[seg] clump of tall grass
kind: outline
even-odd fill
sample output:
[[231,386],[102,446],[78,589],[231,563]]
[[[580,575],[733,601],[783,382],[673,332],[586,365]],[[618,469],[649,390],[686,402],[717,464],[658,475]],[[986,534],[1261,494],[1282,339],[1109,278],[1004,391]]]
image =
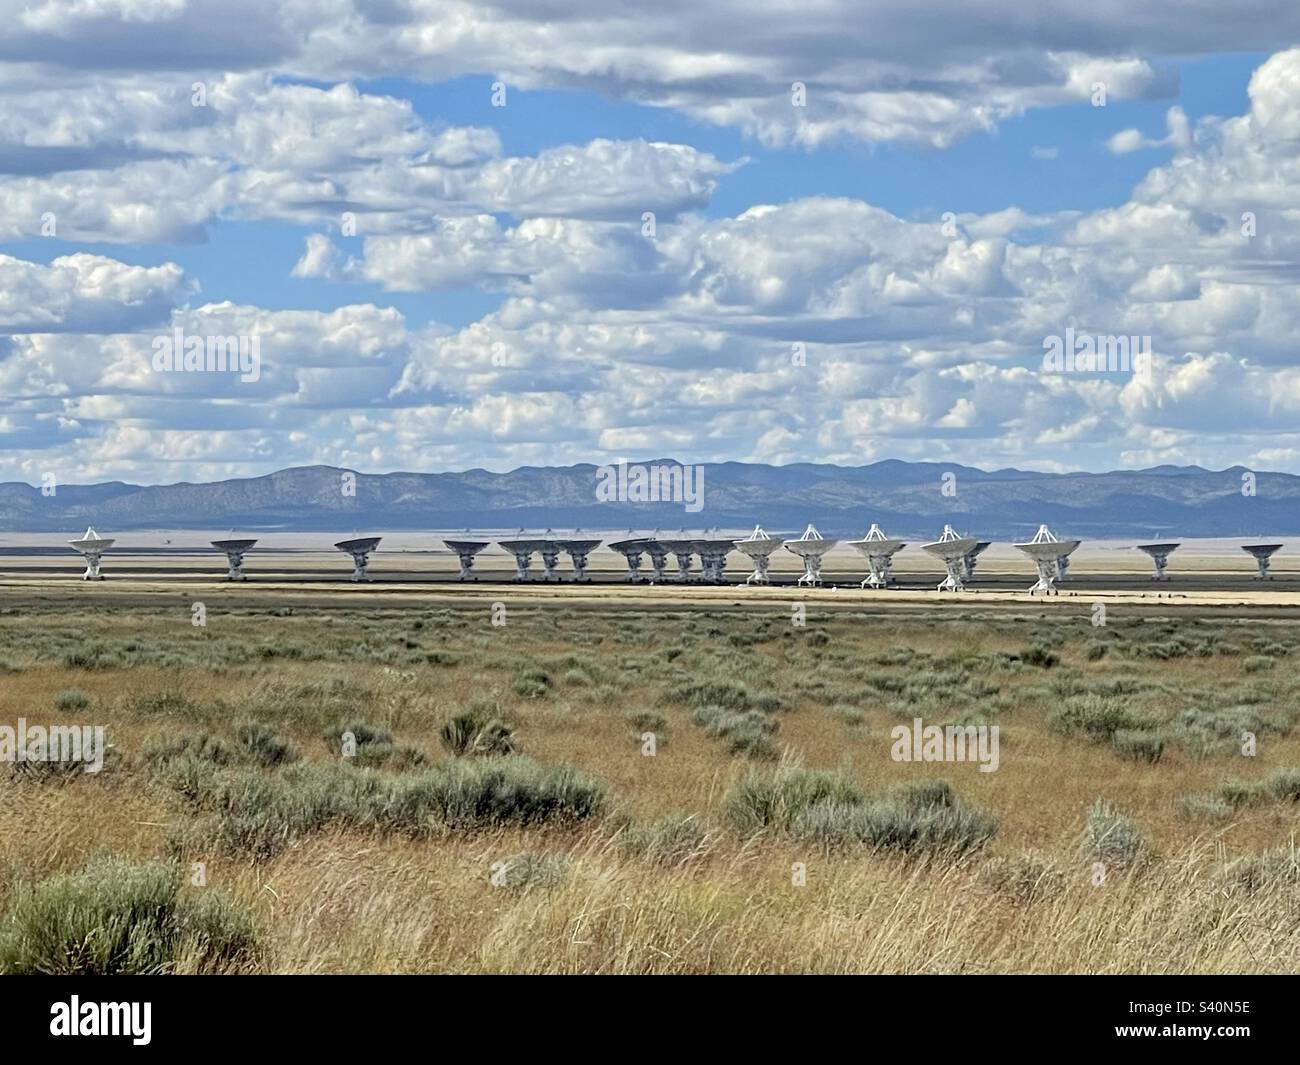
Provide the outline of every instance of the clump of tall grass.
[[788,830],[798,815],[806,808],[820,802],[834,802],[848,805],[865,803],[865,795],[854,780],[839,772],[807,769],[784,763],[773,772],[763,773],[752,769],[727,795],[724,802],[724,812],[731,824],[740,832],[748,834],[765,829]]
[[1018,854],[998,856],[990,860],[980,871],[979,881],[990,889],[1020,904],[1028,904],[1054,898],[1063,892],[1067,884],[1067,877],[1053,858],[1031,851],[1025,851]]
[[670,729],[668,720],[664,715],[652,710],[635,710],[625,712],[624,717],[630,727],[630,737],[636,743],[640,744],[647,733],[653,734],[656,746],[667,744],[670,738]]
[[135,862],[120,858],[96,859],[79,872],[57,875],[16,892],[0,930],[0,972],[11,974],[98,975],[152,975],[179,971],[212,972],[247,968],[257,957],[258,936],[250,913],[210,888],[197,896],[181,894],[178,868],[168,862]]
[[536,888],[547,889],[558,887],[568,878],[572,863],[567,856],[559,853],[528,850],[510,856],[498,863],[494,863],[489,880],[494,887],[520,892]]
[[1240,888],[1249,894],[1257,891],[1284,888],[1292,892],[1300,885],[1300,850],[1293,844],[1239,859],[1223,870],[1220,878],[1227,886]]
[[1222,820],[1230,817],[1234,811],[1234,807],[1218,795],[1189,795],[1180,798],[1177,802],[1177,809],[1182,816],[1193,819]]
[[1040,645],[1033,645],[1013,656],[1017,660],[1027,665],[1046,669],[1050,669],[1057,665],[1060,660],[1059,656],[1049,649]]
[[841,773],[783,765],[767,775],[751,771],[727,796],[723,807],[730,822],[743,833],[773,828],[830,847],[853,843],[906,852],[937,852],[960,853],[977,848],[994,835],[999,821],[994,814],[963,803],[944,780],[913,783],[881,796],[868,797],[853,780]]
[[1208,812],[1218,807],[1229,811],[1247,807],[1259,806],[1271,803],[1300,803],[1300,768],[1280,768],[1262,781],[1246,781],[1236,778],[1230,778],[1222,782],[1208,795],[1186,797],[1182,802],[1185,813]]
[[1169,733],[1179,744],[1195,756],[1204,757],[1234,749],[1243,742],[1247,733],[1258,736],[1268,733],[1283,734],[1289,730],[1289,724],[1275,715],[1267,715],[1248,704],[1223,708],[1192,707],[1181,712],[1173,721]]
[[173,838],[179,848],[210,846],[229,852],[261,857],[272,855],[296,839],[330,825],[422,836],[441,830],[472,830],[502,825],[571,824],[596,816],[605,806],[605,785],[568,766],[543,766],[517,755],[480,761],[458,759],[402,776],[365,769],[355,770],[333,763],[303,763],[272,774],[242,768],[220,769],[193,760],[174,764],[168,781],[198,819]]
[[349,766],[360,768],[382,768],[392,771],[403,771],[427,765],[428,759],[424,752],[412,746],[397,744],[391,731],[360,720],[353,720],[346,723],[336,724],[325,732],[324,736],[331,751],[344,759]]
[[1160,731],[1133,729],[1117,729],[1111,736],[1112,745],[1117,752],[1123,756],[1152,764],[1158,763],[1164,751],[1165,741]]
[[162,769],[179,759],[190,758],[220,766],[236,764],[244,759],[244,752],[234,748],[224,738],[207,731],[195,733],[168,733],[151,736],[142,747],[141,755],[146,765],[156,769]]
[[861,803],[822,801],[807,806],[796,817],[791,827],[792,834],[831,847],[854,843],[866,844],[876,850],[895,850],[905,853],[919,852],[961,854],[980,847],[995,834],[998,824],[996,816],[984,810],[964,804],[944,781],[927,781],[905,786],[892,793]]
[[[11,775],[18,781],[34,784],[66,784],[84,777],[94,777],[117,763],[116,752],[106,739],[102,741],[94,731],[87,733],[75,726],[77,734],[72,741],[75,745],[70,753],[51,732],[44,743],[29,740],[26,757],[11,763]],[[98,760],[100,767],[97,772],[88,772],[88,767],[92,769]],[[77,757],[62,757],[67,752]]]
[[446,720],[440,728],[440,740],[444,748],[451,754],[457,757],[476,755],[495,756],[511,754],[514,750],[513,730],[498,718],[491,715],[486,708],[472,704],[467,710]]
[[703,857],[709,849],[710,836],[702,820],[695,814],[672,814],[650,823],[634,823],[625,828],[618,841],[625,852],[649,862],[666,866],[682,866]]
[[301,755],[297,747],[289,741],[281,737],[269,726],[254,721],[240,725],[236,733],[236,739],[248,759],[260,766],[269,767],[290,764],[299,760]]
[[1084,854],[1092,861],[1102,863],[1106,868],[1125,869],[1134,868],[1144,863],[1151,855],[1150,844],[1130,819],[1106,800],[1097,799],[1087,812],[1084,839]]
[[1051,730],[1067,736],[1081,736],[1094,741],[1110,741],[1117,731],[1149,731],[1154,723],[1144,716],[1129,709],[1122,700],[1090,693],[1067,698],[1064,704],[1048,713],[1047,724]]
[[772,740],[778,724],[775,719],[757,710],[736,710],[714,705],[705,705],[695,710],[694,719],[710,735],[725,740],[731,753],[741,753],[758,758],[775,758],[777,752]]
[[749,689],[741,684],[724,680],[699,681],[693,680],[678,685],[671,689],[669,696],[673,701],[685,704],[693,708],[708,706],[716,706],[735,711],[742,711],[750,709],[753,701]]
[[127,702],[127,708],[134,715],[144,717],[165,717],[173,719],[197,719],[203,717],[203,708],[183,692],[172,690],[134,694]]
[[515,694],[531,699],[542,698],[549,694],[552,684],[552,678],[546,670],[535,664],[528,664],[518,669],[511,682],[511,687]]
[[60,711],[69,713],[88,709],[91,704],[91,697],[79,688],[69,688],[61,691],[55,695],[54,700],[55,708]]

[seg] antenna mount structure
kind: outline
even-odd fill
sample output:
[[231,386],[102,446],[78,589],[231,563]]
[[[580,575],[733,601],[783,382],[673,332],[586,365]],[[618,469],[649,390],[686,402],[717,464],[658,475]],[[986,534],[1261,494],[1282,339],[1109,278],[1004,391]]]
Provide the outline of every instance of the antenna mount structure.
[[644,555],[647,551],[648,537],[636,537],[632,530],[629,530],[630,538],[608,544],[610,548],[623,556],[627,563],[626,581],[630,583],[640,583],[643,579],[640,573],[640,569]]
[[1166,570],[1169,555],[1181,545],[1177,542],[1136,545],[1137,549],[1152,557],[1154,567],[1153,581],[1169,581]]
[[[980,542],[972,537],[964,537],[957,533],[951,525],[945,525],[941,537],[936,541],[929,544],[922,545],[922,549],[939,558],[944,562],[947,573],[946,578],[936,587],[939,592],[950,590],[956,592],[964,590],[965,582],[969,579],[968,556],[978,552]],[[973,559],[970,564],[973,569]]]
[[116,539],[99,537],[93,527],[89,527],[81,538],[69,541],[70,546],[81,554],[88,565],[82,579],[86,581],[98,581],[103,579],[100,569],[102,555],[114,545]]
[[498,545],[514,556],[516,564],[516,571],[513,580],[518,583],[531,580],[530,568],[533,554],[544,547],[544,541],[527,537],[525,530],[521,528],[514,538],[498,541]]
[[339,550],[352,556],[354,564],[354,571],[351,579],[355,582],[369,581],[367,570],[370,554],[376,549],[382,538],[378,537],[360,537],[338,542],[334,546]]
[[681,529],[679,538],[663,541],[663,545],[674,558],[676,562],[677,569],[673,579],[680,583],[688,583],[691,579],[692,556],[700,551],[703,541],[689,538],[685,529]]
[[1257,563],[1259,573],[1252,579],[1261,580],[1271,580],[1270,570],[1271,556],[1283,546],[1282,544],[1252,544],[1250,545],[1241,545],[1241,549],[1254,557]]
[[725,583],[724,571],[726,564],[726,557],[735,547],[734,540],[721,538],[717,535],[718,530],[714,529],[711,536],[706,529],[704,538],[697,542],[701,563],[701,582],[720,585]]
[[753,571],[745,581],[746,585],[755,583],[760,584],[770,584],[769,569],[771,557],[780,546],[785,542],[783,538],[775,538],[766,533],[760,525],[756,525],[753,531],[744,539],[733,541],[734,547],[750,558],[753,564]]
[[[574,538],[557,540],[556,545],[563,551],[569,555],[573,570],[572,581],[577,582],[589,582],[590,578],[586,576],[589,554],[601,545],[602,541],[598,539],[588,539]],[[580,536],[584,530],[574,529],[575,537]]]
[[818,586],[822,585],[821,568],[823,557],[839,541],[824,539],[811,522],[800,537],[786,541],[784,545],[787,550],[801,557],[804,564],[804,572],[797,582],[799,586]]
[[244,555],[257,543],[257,539],[226,539],[211,542],[211,546],[218,551],[226,555],[228,563],[227,581],[244,581],[248,580],[242,569]]
[[670,552],[666,543],[660,540],[656,530],[656,535],[647,539],[645,543],[645,552],[649,557],[652,569],[651,582],[656,583],[665,580],[665,570]]
[[544,573],[544,581],[559,580],[556,570],[561,550],[559,543],[554,538],[552,529],[545,529],[544,538],[539,542],[539,549],[542,561]]
[[893,555],[906,546],[903,541],[887,537],[878,524],[873,523],[863,539],[847,542],[866,558],[870,573],[861,583],[860,587],[882,588],[894,582],[891,572]]
[[1037,568],[1038,580],[1029,590],[1030,595],[1040,592],[1046,595],[1059,594],[1054,583],[1063,576],[1062,562],[1081,544],[1079,540],[1062,541],[1043,523],[1031,540],[1013,545],[1031,558]]
[[[458,579],[462,581],[477,580],[472,571],[477,555],[491,545],[489,541],[470,539],[444,539],[443,543],[450,550],[457,555],[459,563],[459,572]],[[466,529],[467,535],[470,530]]]
[[977,561],[980,555],[992,544],[988,541],[977,541],[973,549],[966,554],[963,559],[963,567],[964,579],[968,582],[973,580]]

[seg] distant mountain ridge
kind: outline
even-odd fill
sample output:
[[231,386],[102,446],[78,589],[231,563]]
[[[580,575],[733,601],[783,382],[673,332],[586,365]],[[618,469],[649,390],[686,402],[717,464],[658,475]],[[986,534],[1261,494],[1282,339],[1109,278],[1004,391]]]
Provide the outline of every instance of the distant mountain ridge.
[[[893,536],[934,538],[945,523],[986,539],[1011,539],[1030,534],[1045,521],[1059,534],[1089,538],[1206,537],[1300,535],[1300,476],[1254,471],[1254,496],[1243,494],[1244,467],[1213,471],[1193,466],[1093,473],[1050,474],[1010,469],[987,471],[957,464],[887,460],[857,467],[804,463],[782,466],[733,462],[704,465],[704,509],[690,514],[681,503],[598,501],[598,466],[524,467],[502,474],[476,469],[461,472],[368,474],[326,466],[295,467],[262,476],[196,484],[140,486],[119,482],[58,486],[53,497],[26,483],[0,483],[0,532],[77,532],[94,523],[105,534],[133,529],[236,528],[242,532],[281,530],[574,528],[596,530],[715,527],[747,530],[759,522],[771,532],[801,530],[811,521],[827,537],[861,536],[874,521]],[[344,493],[344,474],[355,476],[355,495]],[[676,465],[672,459],[646,459],[638,465]]]

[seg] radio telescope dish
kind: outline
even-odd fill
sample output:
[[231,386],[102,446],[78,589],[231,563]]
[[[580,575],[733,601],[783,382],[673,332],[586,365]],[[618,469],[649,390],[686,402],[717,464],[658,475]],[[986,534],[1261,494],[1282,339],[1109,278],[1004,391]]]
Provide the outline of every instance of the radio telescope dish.
[[539,542],[539,549],[542,560],[544,572],[544,581],[559,580],[556,570],[559,561],[560,549],[559,545],[554,538],[553,530],[546,528],[543,537]]
[[649,537],[636,537],[632,530],[629,530],[630,538],[608,544],[611,549],[623,555],[628,565],[626,580],[631,583],[639,583],[642,579],[640,572],[640,567],[650,541]]
[[[459,581],[478,580],[472,572],[476,556],[491,545],[489,541],[473,539],[444,539],[443,542],[446,547],[457,555],[459,563]],[[469,533],[468,529],[464,532]]]
[[[701,563],[701,581],[705,583],[718,584],[725,584],[724,573],[727,555],[736,547],[734,540],[712,535],[706,530],[703,537],[696,543]],[[711,531],[715,534],[719,531],[715,529]]]
[[801,558],[804,564],[804,573],[797,581],[798,585],[818,586],[822,585],[821,568],[823,556],[840,541],[824,539],[811,522],[800,537],[785,542],[784,547]]
[[228,571],[226,579],[230,581],[243,581],[247,579],[242,569],[244,554],[248,551],[257,543],[257,539],[226,539],[211,542],[211,546],[220,552],[225,554],[228,560]]
[[1252,579],[1263,580],[1272,579],[1269,572],[1271,556],[1283,546],[1282,544],[1256,544],[1252,545],[1241,545],[1242,550],[1252,555],[1256,560],[1258,567],[1258,575]]
[[1043,523],[1030,541],[1018,543],[1014,545],[1032,559],[1037,569],[1038,580],[1029,590],[1030,596],[1040,591],[1047,595],[1058,594],[1054,581],[1063,576],[1061,561],[1069,556],[1081,544],[1079,540],[1062,541]]
[[[530,569],[533,554],[553,546],[553,541],[528,536],[522,527],[514,538],[498,541],[498,545],[515,557],[516,567],[515,582],[525,582],[531,579]],[[548,570],[548,576],[553,574],[554,565],[558,558],[558,552],[554,552]]]
[[891,574],[892,556],[905,546],[904,541],[888,538],[878,524],[873,523],[863,539],[856,541],[848,541],[848,544],[858,550],[867,560],[870,572],[868,577],[861,582],[860,587],[868,587],[877,588],[886,586],[894,581]]
[[[557,547],[569,555],[573,570],[572,580],[577,583],[591,580],[586,575],[589,554],[601,545],[602,541],[598,539],[565,538],[555,541]],[[575,536],[581,534],[584,530],[574,529]]]
[[1157,581],[1167,581],[1166,568],[1169,555],[1181,545],[1177,542],[1137,545],[1137,549],[1147,554],[1152,558],[1155,570],[1152,580]]
[[679,582],[685,583],[691,579],[692,556],[700,551],[703,540],[688,538],[685,529],[681,529],[678,538],[662,540],[662,544],[675,559],[677,566],[677,570],[674,579]]
[[103,579],[100,570],[101,556],[114,545],[116,539],[100,537],[92,527],[88,527],[84,535],[78,539],[68,541],[69,545],[83,556],[88,565],[82,577],[86,581],[98,581]]
[[753,563],[753,571],[746,580],[746,584],[756,583],[765,584],[770,583],[768,572],[772,554],[785,542],[783,538],[775,538],[766,533],[760,525],[756,525],[750,535],[744,539],[733,541],[734,547],[750,558]]
[[367,568],[370,554],[376,549],[382,538],[377,536],[367,538],[355,538],[339,542],[334,545],[337,549],[352,556],[354,563],[354,571],[351,579],[355,582],[368,581]]
[[[945,565],[947,576],[938,586],[937,591],[951,590],[955,592],[963,590],[968,576],[967,557],[978,553],[981,543],[972,537],[964,537],[957,533],[951,525],[946,525],[939,540],[922,546],[923,550],[941,559]],[[973,558],[970,563],[973,570]]]

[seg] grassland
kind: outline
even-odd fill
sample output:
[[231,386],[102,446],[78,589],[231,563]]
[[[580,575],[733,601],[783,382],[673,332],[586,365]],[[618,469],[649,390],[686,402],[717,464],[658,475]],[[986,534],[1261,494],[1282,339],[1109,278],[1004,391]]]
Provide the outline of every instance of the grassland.
[[[800,628],[783,609],[613,610],[532,604],[493,626],[489,608],[362,607],[216,611],[195,628],[187,605],[81,604],[73,597],[0,608],[0,723],[102,723],[113,747],[101,774],[0,771],[0,966],[12,971],[423,972],[1294,972],[1300,964],[1300,777],[1299,628],[1286,621],[1161,616],[1158,608],[1129,611],[1094,629],[1088,609],[810,612]],[[928,723],[996,724],[1001,730],[1000,768],[893,762],[889,729],[919,716]],[[1256,754],[1242,756],[1242,734],[1256,737]]]

